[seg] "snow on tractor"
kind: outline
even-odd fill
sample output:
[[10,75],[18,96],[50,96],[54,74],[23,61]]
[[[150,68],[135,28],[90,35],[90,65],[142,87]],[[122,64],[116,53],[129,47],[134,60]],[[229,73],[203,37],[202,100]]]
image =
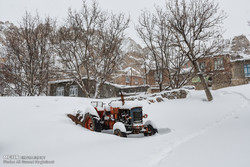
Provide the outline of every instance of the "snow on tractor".
[[82,111],[78,111],[75,116],[70,114],[66,115],[74,122],[81,125],[86,128],[92,131],[100,132],[104,130],[112,129],[114,134],[121,137],[127,137],[128,134],[137,134],[142,133],[146,136],[151,136],[158,132],[156,127],[153,122],[148,120],[143,125],[143,118],[147,118],[147,114],[143,114],[142,110],[142,106],[135,102],[131,101],[125,101],[121,92],[122,101],[111,101],[110,103],[106,104],[102,102],[98,101],[92,101],[91,103],[93,107],[94,111],[88,112],[83,113]]

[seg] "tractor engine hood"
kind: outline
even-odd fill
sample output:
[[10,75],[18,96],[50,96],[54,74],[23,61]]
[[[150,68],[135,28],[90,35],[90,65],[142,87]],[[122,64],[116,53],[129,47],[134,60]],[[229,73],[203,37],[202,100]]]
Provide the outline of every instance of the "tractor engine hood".
[[122,101],[114,101],[110,103],[110,106],[114,108],[127,109],[131,110],[133,108],[138,108],[138,107],[142,108],[142,104],[141,104],[138,102],[130,101],[126,101],[124,105],[123,106]]

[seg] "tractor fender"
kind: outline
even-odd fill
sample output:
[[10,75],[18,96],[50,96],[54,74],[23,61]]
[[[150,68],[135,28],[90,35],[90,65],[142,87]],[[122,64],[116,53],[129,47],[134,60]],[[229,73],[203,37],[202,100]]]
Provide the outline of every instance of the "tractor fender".
[[156,129],[158,129],[156,125],[155,125],[153,121],[149,120],[148,120],[144,123],[144,127],[148,127],[146,126],[151,125],[156,131],[157,132],[159,131]]
[[88,114],[92,115],[95,119],[99,120],[100,118],[97,112],[93,106],[86,106],[85,110],[83,114],[84,115]]
[[75,115],[81,115],[83,117],[87,114],[89,114],[96,118],[98,121],[100,119],[99,115],[95,109],[92,105],[87,105],[82,109],[77,109],[79,110],[75,111]]
[[126,133],[126,129],[124,124],[120,122],[116,122],[113,126],[113,134],[115,130],[118,129],[122,132],[125,133]]

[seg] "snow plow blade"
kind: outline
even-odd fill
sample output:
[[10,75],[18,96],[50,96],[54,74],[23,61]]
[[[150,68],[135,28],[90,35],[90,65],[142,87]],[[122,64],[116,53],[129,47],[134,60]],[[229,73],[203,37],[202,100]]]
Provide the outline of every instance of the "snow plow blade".
[[77,118],[78,115],[75,116],[71,114],[67,114],[67,118],[68,116],[76,125],[79,124],[82,126],[83,126],[83,122],[79,121],[81,120],[81,116],[78,120],[78,116]]

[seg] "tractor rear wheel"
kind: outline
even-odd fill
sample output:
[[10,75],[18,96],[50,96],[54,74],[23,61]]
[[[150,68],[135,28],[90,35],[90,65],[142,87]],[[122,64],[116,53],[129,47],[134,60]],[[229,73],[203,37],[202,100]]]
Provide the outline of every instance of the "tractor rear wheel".
[[122,137],[127,137],[127,134],[123,132],[122,133],[120,129],[115,129],[114,131],[114,135],[116,135]]
[[92,130],[90,131],[95,131],[99,132],[101,131],[101,127],[100,124],[96,118],[93,118],[95,117],[88,113],[86,114],[85,115],[83,121],[83,126],[87,129]]

